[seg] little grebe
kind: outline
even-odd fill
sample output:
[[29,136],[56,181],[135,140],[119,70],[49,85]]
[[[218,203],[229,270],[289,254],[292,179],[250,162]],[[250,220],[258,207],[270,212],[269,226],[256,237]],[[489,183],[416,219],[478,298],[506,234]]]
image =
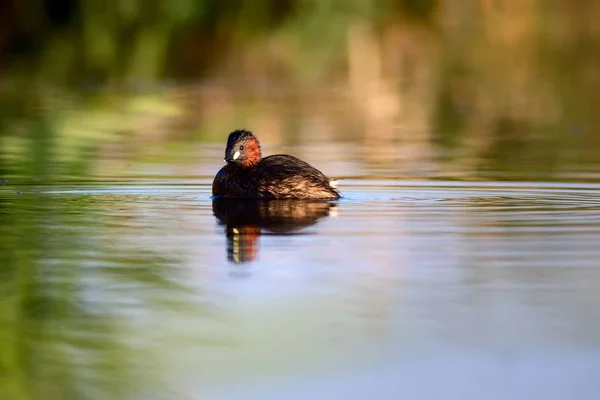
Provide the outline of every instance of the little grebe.
[[288,155],[272,155],[262,159],[260,144],[252,132],[245,130],[237,130],[230,133],[227,143],[225,154],[226,165],[218,172],[214,179],[212,188],[213,196],[228,198],[277,199],[309,199],[334,200],[341,197],[340,193],[335,189],[335,183],[318,170],[307,163],[295,157]]

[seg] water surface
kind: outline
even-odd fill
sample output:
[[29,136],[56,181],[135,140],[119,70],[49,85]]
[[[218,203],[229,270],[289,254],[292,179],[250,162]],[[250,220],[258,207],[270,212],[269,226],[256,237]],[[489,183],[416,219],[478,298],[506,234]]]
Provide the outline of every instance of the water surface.
[[7,186],[0,191],[4,223],[0,228],[5,260],[31,274],[8,282],[12,299],[21,291],[20,323],[11,334],[26,338],[22,357],[38,365],[33,371],[26,364],[14,366],[33,378],[38,373],[78,378],[77,388],[85,397],[100,398],[114,392],[125,398],[303,399],[308,398],[466,398],[594,398],[600,376],[600,185],[577,183],[495,183],[442,181],[344,180],[342,187],[345,198],[333,203],[212,204],[209,177],[199,180],[185,178],[145,182]]

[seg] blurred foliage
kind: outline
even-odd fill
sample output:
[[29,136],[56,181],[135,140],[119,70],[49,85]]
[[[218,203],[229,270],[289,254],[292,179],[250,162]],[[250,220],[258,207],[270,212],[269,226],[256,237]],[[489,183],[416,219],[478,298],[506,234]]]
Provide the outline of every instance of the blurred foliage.
[[[259,129],[269,139],[291,134],[291,142],[304,135],[300,127],[306,119],[318,119],[334,126],[341,138],[361,141],[367,149],[366,163],[397,162],[391,149],[394,143],[421,142],[418,152],[443,153],[445,175],[458,170],[496,171],[506,178],[547,179],[579,162],[595,170],[600,163],[600,140],[593,133],[600,125],[595,109],[600,91],[600,35],[594,27],[600,11],[597,1],[492,0],[452,1],[436,0],[229,0],[145,0],[63,0],[8,0],[0,3],[0,175],[27,170],[40,176],[43,171],[14,167],[15,150],[51,146],[56,158],[69,154],[71,165],[60,171],[66,175],[89,170],[80,160],[93,160],[107,139],[121,141],[156,135],[159,127],[174,134],[161,136],[162,140],[218,137],[235,122]],[[141,112],[127,113],[130,103],[154,104]],[[90,129],[86,120],[104,120],[101,129]]]
[[[1,43],[5,71],[22,73],[56,83],[94,84],[127,78],[141,81],[155,79],[169,72],[173,74],[185,72],[187,66],[197,68],[196,75],[211,59],[211,53],[227,50],[222,46],[232,43],[232,39],[247,40],[270,29],[290,11],[291,3],[287,1],[265,0],[253,2],[238,0],[223,2],[216,0],[195,1],[191,0],[165,1],[161,0],[89,1],[72,0],[59,2],[39,0],[15,1],[4,2],[2,16],[5,26]],[[195,46],[191,55],[189,46]]]
[[279,26],[290,24],[295,28],[294,33],[316,48],[320,48],[326,40],[335,42],[347,21],[364,19],[390,23],[395,17],[430,21],[437,1],[391,0],[368,2],[360,0],[234,0],[225,2],[217,0],[147,0],[102,1],[86,0],[66,0],[58,2],[45,0],[8,0],[2,3],[1,17],[4,28],[0,35],[0,51],[4,55],[1,62],[5,73],[21,73],[55,83],[92,84],[127,78],[139,81],[155,79],[161,76],[201,76],[212,64],[229,51],[275,31]]

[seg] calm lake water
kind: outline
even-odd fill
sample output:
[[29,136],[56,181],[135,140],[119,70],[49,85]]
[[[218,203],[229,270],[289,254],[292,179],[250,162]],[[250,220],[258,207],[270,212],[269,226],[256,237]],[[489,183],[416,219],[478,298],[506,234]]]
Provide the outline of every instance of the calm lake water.
[[600,380],[600,184],[568,183],[417,181],[346,179],[340,187],[346,197],[338,202],[213,203],[210,197],[212,177],[171,177],[163,179],[98,180],[84,184],[35,184],[0,187],[3,260],[19,267],[20,275],[2,296],[24,304],[13,317],[14,329],[8,331],[24,363],[14,365],[26,381],[39,377],[70,381],[79,398],[169,399],[357,399],[438,398],[467,399],[595,398]]

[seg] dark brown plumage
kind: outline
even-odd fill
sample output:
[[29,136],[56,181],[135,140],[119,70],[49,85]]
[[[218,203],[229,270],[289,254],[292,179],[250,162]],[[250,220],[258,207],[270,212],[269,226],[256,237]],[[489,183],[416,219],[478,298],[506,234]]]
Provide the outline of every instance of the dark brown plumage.
[[218,172],[213,182],[213,196],[228,198],[277,199],[313,199],[334,200],[341,197],[340,193],[334,187],[331,180],[321,172],[302,160],[289,155],[274,155],[262,158],[259,142],[250,131],[242,130],[236,130],[229,135],[225,156],[226,165]]

